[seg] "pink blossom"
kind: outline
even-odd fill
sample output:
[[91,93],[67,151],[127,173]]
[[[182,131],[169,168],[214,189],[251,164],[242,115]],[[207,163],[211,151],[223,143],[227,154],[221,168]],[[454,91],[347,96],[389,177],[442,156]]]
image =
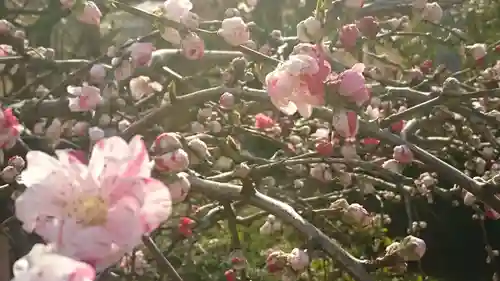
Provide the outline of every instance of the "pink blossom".
[[355,48],[357,43],[358,37],[360,36],[360,32],[355,24],[349,24],[342,26],[342,27],[340,31],[339,39],[344,49],[351,50]]
[[340,74],[340,81],[338,90],[340,95],[344,96],[356,104],[361,105],[368,101],[370,97],[370,93],[365,84],[365,79],[363,73],[365,66],[361,63],[357,63],[350,69],[346,70]]
[[274,126],[275,122],[273,119],[266,115],[262,113],[260,113],[255,116],[255,127],[258,129],[266,129],[270,128]]
[[241,17],[230,17],[232,18],[227,18],[222,21],[220,31],[219,29],[218,34],[228,43],[233,46],[237,46],[246,43],[250,38],[250,32],[247,25]]
[[204,54],[204,41],[195,33],[190,33],[182,39],[181,44],[181,49],[182,53],[187,59],[192,60],[197,60],[202,58]]
[[128,252],[141,243],[141,237],[155,229],[168,218],[171,212],[171,198],[167,187],[161,182],[152,178],[147,150],[140,136],[135,136],[129,144],[119,137],[103,139],[95,144],[91,156],[88,166],[74,159],[73,155],[67,151],[56,151],[58,159],[40,151],[29,151],[26,158],[28,165],[21,175],[21,182],[28,188],[15,200],[15,211],[25,230],[39,234],[45,241],[55,244],[58,252],[72,258],[84,261],[95,266],[97,270],[101,270],[118,261],[124,253]]
[[102,15],[102,14],[98,6],[92,1],[86,1],[84,5],[83,9],[77,17],[79,21],[86,24],[95,25],[99,26]]
[[332,125],[334,128],[336,133],[348,140],[352,140],[356,137],[358,130],[359,123],[358,116],[355,111],[349,111],[344,109],[340,109],[335,111],[333,116]]
[[154,157],[154,168],[161,172],[179,172],[184,170],[188,168],[189,164],[189,157],[187,153],[182,149],[176,149],[176,150]]
[[56,253],[55,248],[51,245],[35,244],[29,253],[15,262],[13,266],[13,273],[14,277],[11,281],[92,281],[95,277],[95,272],[93,268],[87,264]]
[[174,150],[179,149],[183,146],[182,145],[179,139],[181,137],[175,133],[166,132],[161,134],[157,136],[151,148],[152,151],[156,153],[162,153],[169,152]]
[[12,108],[7,108],[0,112],[0,149],[10,149],[15,145],[20,134],[21,128],[22,128],[12,110]]
[[159,92],[163,90],[163,86],[159,83],[151,80],[149,77],[145,76],[141,76],[130,79],[129,83],[129,87],[131,95],[134,99],[138,100],[146,96],[146,97],[157,92]]
[[172,200],[175,203],[181,202],[185,200],[188,194],[191,187],[190,183],[187,177],[188,175],[185,173],[178,173],[177,176],[178,179],[168,185],[169,188]]
[[412,151],[406,146],[404,145],[398,145],[400,146],[395,146],[393,152],[393,158],[399,162],[404,164],[411,163],[413,160],[413,155]]
[[307,46],[294,50],[295,54],[291,55],[288,60],[281,64],[273,71],[266,76],[266,84],[268,93],[273,104],[285,114],[291,115],[298,111],[303,116],[307,118],[311,116],[313,106],[318,106],[324,104],[324,96],[323,81],[327,78],[330,73],[330,67],[324,58],[320,50],[316,49],[313,45],[308,44]]
[[106,76],[106,68],[101,64],[94,64],[91,68],[89,72],[90,80],[91,81],[95,83],[102,83],[104,80]]
[[96,87],[84,84],[82,87],[68,86],[66,91],[74,97],[69,97],[69,107],[71,111],[76,112],[90,111],[96,109],[97,105],[101,103],[102,99],[100,89]]
[[129,47],[130,55],[132,61],[132,65],[136,67],[141,66],[145,66],[150,64],[152,58],[152,54],[155,49],[154,45],[152,43],[146,42],[136,42]]

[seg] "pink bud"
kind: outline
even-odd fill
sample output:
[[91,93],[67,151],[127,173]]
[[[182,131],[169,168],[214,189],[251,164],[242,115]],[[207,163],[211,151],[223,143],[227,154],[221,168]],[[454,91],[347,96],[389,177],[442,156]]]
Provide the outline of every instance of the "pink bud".
[[399,162],[403,164],[407,164],[412,162],[413,160],[413,155],[412,151],[406,146],[404,145],[400,145],[395,147],[394,146],[393,154],[393,158]]
[[189,164],[189,158],[187,153],[182,149],[177,149],[162,155],[154,157],[155,169],[161,172],[179,172],[184,170],[188,168]]
[[195,33],[191,33],[182,39],[181,43],[181,47],[182,53],[187,59],[192,60],[197,60],[202,58],[204,54],[204,41]]
[[178,173],[177,175],[178,179],[168,185],[168,186],[171,196],[172,201],[175,203],[181,202],[185,200],[191,187],[186,173]]
[[358,225],[364,227],[368,226],[371,223],[372,219],[367,211],[362,205],[355,203],[349,205],[345,211],[344,215],[344,219],[345,219],[350,223]]
[[483,59],[487,54],[487,48],[485,44],[481,44],[477,43],[470,46],[467,46],[467,47],[470,51],[471,54],[473,58],[476,62],[481,62]]
[[79,21],[86,24],[95,25],[99,26],[102,15],[102,14],[99,8],[95,3],[91,1],[87,1],[84,5],[84,7],[80,14],[77,17]]
[[333,120],[332,121],[332,125],[334,128],[336,133],[345,138],[350,140],[355,138],[357,134],[358,130],[359,123],[358,116],[355,111],[348,111],[344,109],[341,109],[334,112]]
[[273,127],[275,123],[273,119],[262,113],[260,113],[255,116],[255,127],[258,129],[267,129]]
[[182,145],[179,139],[179,137],[176,133],[172,133],[166,132],[168,133],[163,133],[157,136],[151,148],[152,151],[156,153],[162,153],[169,152],[174,150],[179,149],[183,146]]
[[359,30],[355,24],[347,24],[342,27],[340,31],[339,39],[341,43],[343,48],[347,50],[353,50],[356,46],[357,40],[360,34]]
[[346,97],[351,101],[356,103],[358,106],[363,104],[370,99],[370,93],[365,84],[365,79],[363,73],[365,66],[361,63],[356,63],[352,68],[345,71],[340,74],[340,81],[338,89],[339,94]]
[[222,94],[219,100],[219,103],[221,107],[226,109],[230,109],[234,106],[235,102],[235,98],[234,95],[228,92],[224,92],[226,93]]
[[377,35],[380,30],[380,27],[377,21],[374,17],[370,16],[366,16],[364,17],[358,21],[357,26],[359,30],[362,34],[368,38],[374,39]]
[[105,77],[106,77],[106,71],[105,67],[101,64],[94,64],[91,68],[89,72],[90,77],[90,81],[96,83],[101,83],[103,82]]

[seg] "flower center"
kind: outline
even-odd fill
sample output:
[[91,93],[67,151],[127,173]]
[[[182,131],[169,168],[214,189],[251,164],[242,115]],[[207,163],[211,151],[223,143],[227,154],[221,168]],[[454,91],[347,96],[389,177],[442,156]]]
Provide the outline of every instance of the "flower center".
[[71,217],[75,219],[79,223],[85,226],[93,226],[102,225],[106,222],[107,216],[107,211],[108,207],[105,201],[102,197],[93,195],[94,196],[84,195],[79,197],[74,201],[68,205],[68,212]]

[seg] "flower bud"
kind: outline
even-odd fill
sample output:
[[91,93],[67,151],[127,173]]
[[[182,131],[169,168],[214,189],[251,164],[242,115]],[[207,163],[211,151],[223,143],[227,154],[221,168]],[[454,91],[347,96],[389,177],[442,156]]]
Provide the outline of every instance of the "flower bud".
[[432,2],[434,3],[427,3],[424,8],[423,11],[423,19],[424,19],[431,22],[436,24],[440,22],[443,16],[443,11],[441,7],[437,2]]
[[407,164],[412,162],[413,160],[413,154],[412,152],[407,146],[403,145],[398,145],[400,146],[395,146],[393,152],[393,158],[399,162],[403,164]]
[[169,190],[171,195],[171,198],[174,203],[178,203],[184,201],[186,198],[191,187],[190,184],[189,180],[187,178],[188,174],[181,172],[176,175],[178,179],[168,185]]
[[310,260],[309,256],[305,251],[298,248],[294,248],[290,253],[287,258],[290,265],[292,269],[298,272],[302,272],[303,271],[309,266]]
[[319,39],[323,36],[323,32],[320,21],[313,17],[310,17],[302,21],[297,24],[297,35],[298,39],[302,42],[307,42],[305,43],[314,42]]
[[175,133],[166,132],[161,134],[157,136],[151,148],[152,151],[156,153],[162,153],[169,152],[173,151],[182,147],[182,145],[179,139],[179,135]]
[[154,164],[155,169],[161,172],[179,172],[184,170],[188,168],[189,164],[189,158],[187,153],[182,149],[176,149],[176,150],[154,157]]
[[409,235],[402,240],[399,245],[398,250],[398,255],[402,257],[406,261],[417,261],[422,258],[426,251],[426,246],[425,241],[421,239],[414,236]]
[[343,213],[343,218],[347,223],[355,225],[362,227],[366,227],[370,224],[372,219],[367,211],[362,205],[355,203],[353,203],[348,206],[345,210],[344,215]]

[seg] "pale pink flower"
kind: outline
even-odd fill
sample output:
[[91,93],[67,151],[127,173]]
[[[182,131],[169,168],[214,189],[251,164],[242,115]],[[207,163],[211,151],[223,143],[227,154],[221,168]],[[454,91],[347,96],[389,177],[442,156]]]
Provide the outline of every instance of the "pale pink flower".
[[52,245],[35,244],[29,253],[16,261],[13,266],[13,273],[14,277],[11,281],[93,281],[95,278],[95,271],[90,265],[70,258],[57,253]]
[[91,81],[95,83],[102,83],[104,80],[106,76],[106,68],[101,64],[94,64],[91,68],[89,72],[90,80]]
[[419,261],[424,255],[426,251],[426,244],[424,240],[414,236],[410,235],[404,238],[400,243],[397,251],[398,255],[402,257],[406,261]]
[[190,60],[197,60],[202,58],[204,54],[204,48],[205,48],[203,39],[202,39],[195,33],[190,33],[182,39],[181,44],[181,51],[184,56],[185,57]]
[[151,178],[152,165],[150,165],[147,150],[140,136],[135,136],[129,144],[119,137],[111,137],[97,142],[94,146],[88,166],[83,164],[67,151],[56,151],[58,159],[40,151],[29,151],[26,158],[28,165],[21,175],[21,181],[27,188],[15,201],[16,216],[22,223],[24,229],[29,232],[35,232],[47,241],[55,244],[59,253],[88,263],[101,270],[118,261],[124,253],[132,251],[141,241],[142,236],[148,234],[168,218],[171,212],[171,200],[169,190],[162,182]]
[[413,160],[413,154],[412,152],[407,146],[403,145],[398,145],[400,146],[395,146],[393,150],[393,158],[399,162],[404,164],[411,163]]
[[187,177],[189,175],[183,172],[182,172],[177,174],[177,180],[176,180],[168,185],[170,192],[172,200],[175,203],[181,202],[185,200],[190,190],[191,186],[189,181]]
[[131,94],[134,99],[138,100],[144,97],[144,96],[148,96],[156,92],[160,92],[163,88],[161,84],[157,82],[151,80],[149,77],[145,76],[141,76],[133,78],[132,78],[129,83],[129,87]]
[[361,205],[357,203],[353,203],[348,206],[345,210],[344,215],[344,219],[345,219],[350,223],[363,227],[367,226],[371,223],[372,219],[366,209]]
[[9,149],[13,147],[16,143],[19,136],[22,128],[13,112],[12,113],[12,108],[7,108],[0,112],[0,149]]
[[323,33],[323,29],[319,20],[312,16],[298,23],[296,28],[297,30],[297,37],[299,41],[307,43],[312,42],[314,42],[322,38]]
[[304,270],[309,266],[310,260],[309,256],[305,251],[298,248],[294,248],[290,253],[287,258],[290,265],[294,270],[300,272]]
[[182,149],[176,149],[176,150],[154,157],[154,168],[161,172],[179,172],[184,170],[188,168],[189,164],[189,157],[187,153]]
[[342,47],[348,50],[351,50],[356,47],[357,41],[360,35],[360,32],[356,25],[357,24],[349,24],[342,26],[342,27],[340,31],[339,39],[342,45]]
[[348,140],[354,140],[358,132],[359,122],[357,113],[353,111],[349,111],[344,109],[339,109],[334,111],[333,119],[332,121],[332,125],[335,130],[336,134],[337,134],[344,138]]
[[79,136],[81,137],[87,135],[88,131],[89,127],[90,129],[90,125],[88,122],[82,121],[78,121],[80,122],[75,123],[72,128],[72,135],[75,136]]
[[168,19],[176,22],[180,22],[182,18],[186,16],[193,7],[193,5],[190,0],[168,0],[164,2],[163,6],[164,12],[163,16]]
[[273,71],[266,76],[266,84],[268,93],[272,103],[285,114],[291,115],[298,111],[303,117],[311,117],[313,106],[318,106],[324,104],[324,92],[320,87],[322,84],[322,80],[326,79],[327,73],[324,62],[319,57],[315,57],[305,52],[300,52],[299,54],[291,55],[288,60],[281,64]]
[[426,3],[422,13],[423,19],[437,24],[438,23],[440,22],[442,18],[444,13],[441,7],[437,2],[433,2],[433,3]]
[[368,101],[370,97],[370,93],[365,84],[365,79],[363,73],[365,66],[361,63],[357,63],[350,69],[346,70],[340,74],[339,79],[339,86],[338,90],[339,94],[346,97],[353,102],[359,105],[361,105]]
[[487,54],[487,48],[486,44],[483,44],[478,43],[465,47],[469,49],[470,53],[475,61],[479,61],[483,59]]
[[219,29],[218,34],[228,43],[233,46],[237,46],[246,43],[250,38],[250,32],[247,25],[241,17],[230,17],[232,18],[227,18],[223,20],[221,24],[221,28]]
[[84,3],[84,5],[83,10],[77,15],[77,19],[81,22],[86,24],[95,25],[99,26],[102,15],[102,14],[98,6],[92,1],[88,1]]
[[69,107],[71,111],[76,112],[90,111],[93,110],[101,103],[102,99],[100,89],[96,87],[84,84],[80,87],[70,86],[67,87],[67,91],[72,97],[68,98],[69,100]]
[[161,153],[170,152],[181,148],[182,146],[179,135],[175,133],[166,132],[161,134],[157,136],[151,148],[152,151],[156,153]]
[[227,109],[232,109],[235,103],[235,98],[233,94],[228,92],[226,92],[222,94],[219,100],[219,104],[222,108]]
[[131,60],[134,67],[143,66],[149,65],[150,63],[152,58],[152,54],[155,49],[154,45],[152,43],[146,42],[137,42],[133,44],[129,47],[129,48]]

